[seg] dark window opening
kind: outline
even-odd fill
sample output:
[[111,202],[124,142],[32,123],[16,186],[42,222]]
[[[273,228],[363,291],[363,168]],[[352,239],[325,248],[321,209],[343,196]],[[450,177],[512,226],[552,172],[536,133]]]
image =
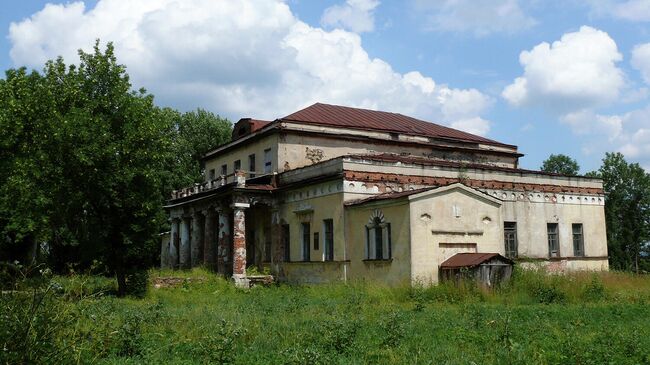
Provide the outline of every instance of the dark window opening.
[[227,165],[225,164],[221,166],[221,175],[223,176],[227,175]]
[[324,259],[327,261],[334,261],[334,252],[333,229],[333,219],[325,219],[324,222]]
[[314,232],[313,234],[313,238],[314,250],[320,250],[319,243],[319,232]]
[[288,262],[291,260],[290,255],[290,225],[286,224],[282,225],[282,236],[284,252],[283,251],[284,257],[284,261]]
[[233,164],[233,168],[234,172],[239,171],[237,170],[241,170],[241,160],[235,160]]
[[249,175],[251,178],[255,177],[256,163],[255,158],[255,154],[252,154],[248,156],[249,168],[248,166],[249,171]]
[[305,261],[310,261],[310,238],[311,240],[310,224],[308,223],[301,223],[302,239],[302,260]]
[[585,256],[584,248],[584,244],[583,225],[578,223],[576,224],[572,224],[573,244],[574,256]]
[[549,251],[549,257],[560,257],[559,242],[558,223],[547,223],[547,231]]
[[504,222],[504,233],[505,249],[506,257],[511,258],[517,258],[518,254],[517,227],[515,222]]

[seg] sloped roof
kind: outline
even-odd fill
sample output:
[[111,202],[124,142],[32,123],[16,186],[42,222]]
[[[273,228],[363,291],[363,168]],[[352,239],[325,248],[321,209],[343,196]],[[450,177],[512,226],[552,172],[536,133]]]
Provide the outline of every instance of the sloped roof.
[[496,257],[500,258],[501,260],[511,264],[513,263],[511,260],[497,253],[457,253],[442,263],[440,266],[443,269],[449,269],[467,267],[471,268],[477,266],[490,260]]
[[503,143],[448,127],[396,113],[348,107],[320,103],[316,103],[280,119],[284,121],[293,121],[312,124],[356,129],[373,130],[445,139],[457,140],[467,142],[513,147]]

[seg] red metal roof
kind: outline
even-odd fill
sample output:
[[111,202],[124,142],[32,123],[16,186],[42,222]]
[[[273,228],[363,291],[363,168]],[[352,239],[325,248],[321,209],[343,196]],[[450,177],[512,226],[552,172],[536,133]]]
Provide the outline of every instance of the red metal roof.
[[458,253],[451,257],[442,263],[440,267],[444,269],[449,269],[467,267],[474,267],[486,262],[496,257],[500,258],[501,260],[511,264],[513,263],[510,259],[506,258],[501,255],[497,253]]
[[458,140],[466,142],[515,147],[506,144],[455,129],[396,113],[317,103],[293,113],[281,119],[281,120],[357,129],[374,130],[437,138]]

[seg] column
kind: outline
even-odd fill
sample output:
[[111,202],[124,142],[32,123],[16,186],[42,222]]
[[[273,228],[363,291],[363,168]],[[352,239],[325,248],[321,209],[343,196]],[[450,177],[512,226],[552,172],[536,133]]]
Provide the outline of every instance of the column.
[[202,214],[199,212],[195,212],[192,219],[191,249],[191,267],[195,267],[199,265],[202,261],[204,233],[203,231],[204,227]]
[[190,268],[191,261],[190,246],[191,244],[190,240],[191,218],[183,217],[180,222],[180,240],[179,265],[181,269],[186,269]]
[[217,218],[215,212],[213,208],[210,208],[204,211],[205,223],[204,227],[203,262],[206,267],[213,269],[216,267],[216,254],[215,225],[215,221]]
[[160,268],[163,269],[169,268],[169,258],[171,237],[171,231],[169,235],[167,238],[165,235],[160,236],[161,241],[160,264]]
[[174,269],[178,268],[179,258],[178,251],[179,253],[179,219],[173,217],[171,227],[171,235],[169,245],[169,259],[168,264],[170,268]]
[[248,281],[246,278],[246,247],[245,224],[245,216],[244,209],[250,206],[248,203],[233,203],[231,206],[233,210],[233,277],[236,286],[244,288],[248,287]]
[[279,208],[277,204],[273,204],[271,207],[271,242],[273,254],[272,255],[272,265],[273,273],[276,277],[280,276],[280,263],[284,261],[284,242],[281,236],[281,228],[280,219]]
[[223,275],[228,276],[232,270],[228,268],[231,264],[229,259],[230,255],[231,238],[230,233],[229,212],[226,207],[222,206],[217,207],[218,219],[218,227],[217,250],[216,256],[217,262],[217,272]]

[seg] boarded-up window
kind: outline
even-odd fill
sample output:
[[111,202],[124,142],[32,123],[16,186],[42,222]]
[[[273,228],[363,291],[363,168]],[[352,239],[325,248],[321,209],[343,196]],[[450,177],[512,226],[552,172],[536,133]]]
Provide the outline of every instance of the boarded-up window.
[[547,231],[549,251],[549,257],[559,257],[560,255],[559,244],[559,240],[558,223],[547,223]]
[[310,242],[311,238],[310,225],[309,223],[301,223],[302,243],[302,260],[305,261],[310,261]]
[[504,233],[505,249],[506,257],[511,258],[516,258],[518,254],[517,229],[516,222],[504,222]]
[[334,261],[334,255],[333,226],[333,219],[327,219],[323,221],[324,235],[324,261]]
[[573,244],[574,256],[585,256],[584,249],[584,242],[583,229],[583,225],[579,223],[575,223],[577,224],[572,224]]

